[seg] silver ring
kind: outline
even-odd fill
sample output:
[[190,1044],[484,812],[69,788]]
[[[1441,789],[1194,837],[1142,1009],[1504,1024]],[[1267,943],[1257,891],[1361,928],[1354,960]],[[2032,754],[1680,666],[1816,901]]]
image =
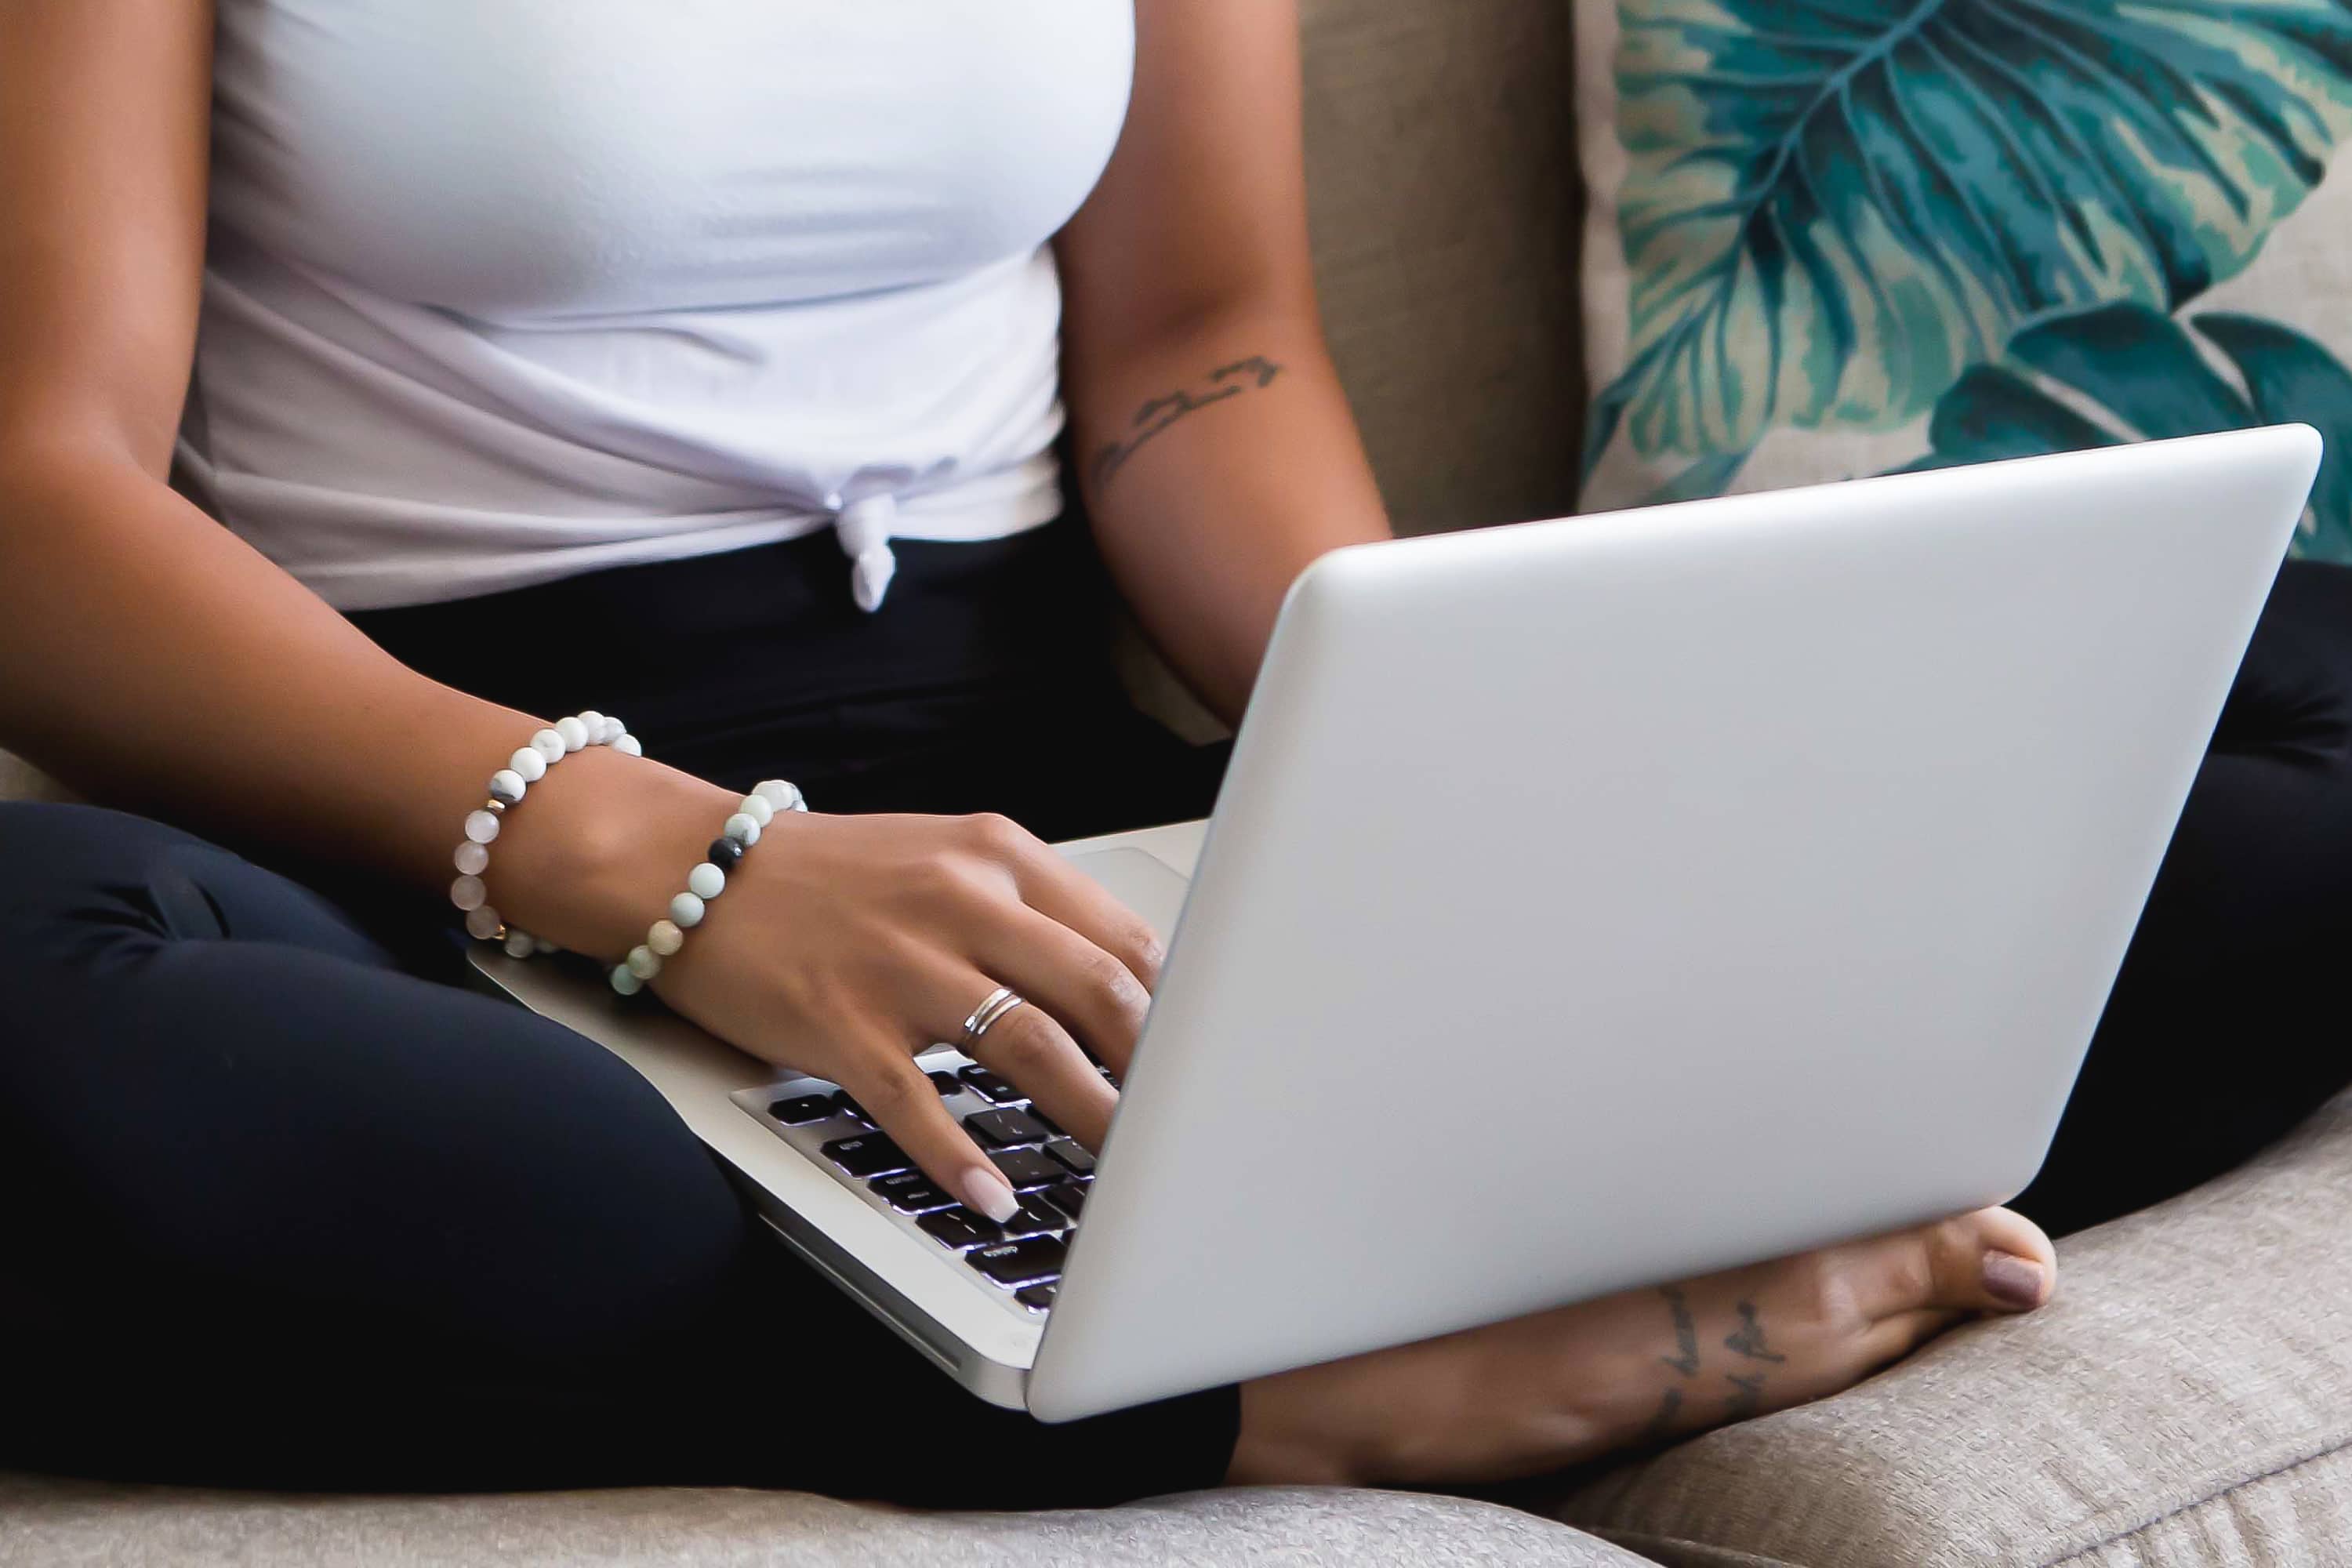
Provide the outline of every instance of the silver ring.
[[1025,1004],[1025,999],[1007,987],[1000,985],[989,994],[964,1021],[963,1031],[966,1039],[978,1042],[994,1024],[1006,1015]]

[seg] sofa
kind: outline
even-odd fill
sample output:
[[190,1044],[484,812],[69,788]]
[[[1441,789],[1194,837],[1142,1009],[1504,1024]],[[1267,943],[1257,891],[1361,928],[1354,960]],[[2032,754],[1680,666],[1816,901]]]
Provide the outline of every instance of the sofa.
[[[1828,1568],[2063,1563],[2077,1568],[2352,1563],[2352,1095],[2263,1158],[2193,1194],[2063,1242],[2060,1297],[2039,1314],[1963,1328],[1852,1392],[1612,1467],[1502,1488],[1475,1499],[1391,1491],[1272,1489],[1192,1494],[1107,1510],[1044,1514],[925,1514],[784,1493],[681,1489],[423,1498],[242,1494],[0,1475],[0,1564],[44,1568],[392,1563],[627,1565],[1412,1563]],[[1570,8],[1559,0],[1305,0],[1313,215],[1332,342],[1394,514],[1411,531],[1502,522],[1573,510],[1581,381],[1575,268],[1581,223],[1572,113]],[[46,788],[31,772],[0,758],[0,795]]]

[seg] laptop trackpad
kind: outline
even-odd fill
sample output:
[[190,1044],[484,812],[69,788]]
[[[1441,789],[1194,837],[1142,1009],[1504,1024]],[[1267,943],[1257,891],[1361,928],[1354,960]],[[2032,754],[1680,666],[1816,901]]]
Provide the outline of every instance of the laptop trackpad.
[[1072,864],[1103,887],[1132,910],[1144,918],[1165,941],[1172,932],[1189,886],[1188,879],[1148,853],[1129,847],[1076,853],[1068,857]]

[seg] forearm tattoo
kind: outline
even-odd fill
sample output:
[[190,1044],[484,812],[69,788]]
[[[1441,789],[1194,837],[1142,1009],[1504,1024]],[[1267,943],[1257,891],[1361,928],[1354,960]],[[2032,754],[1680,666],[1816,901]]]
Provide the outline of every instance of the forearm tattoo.
[[1108,487],[1136,453],[1169,428],[1204,407],[1271,385],[1285,368],[1262,355],[1255,355],[1212,370],[1202,390],[1181,389],[1148,400],[1137,410],[1126,437],[1107,443],[1097,451],[1090,463],[1090,475],[1097,492]]

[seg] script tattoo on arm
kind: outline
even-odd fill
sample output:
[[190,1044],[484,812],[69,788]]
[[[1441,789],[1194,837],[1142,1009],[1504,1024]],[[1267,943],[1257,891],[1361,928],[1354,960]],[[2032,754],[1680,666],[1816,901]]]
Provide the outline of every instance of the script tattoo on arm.
[[1259,354],[1213,369],[1202,389],[1179,389],[1146,401],[1134,415],[1127,437],[1102,445],[1090,462],[1091,474],[1097,491],[1106,489],[1136,453],[1171,426],[1203,408],[1269,386],[1283,373],[1284,367]]
[[1741,1326],[1723,1342],[1726,1347],[1743,1356],[1753,1360],[1776,1363],[1785,1362],[1785,1356],[1770,1351],[1766,1342],[1765,1331],[1755,1305],[1751,1301],[1742,1300],[1737,1306]]
[[1678,1287],[1661,1287],[1661,1294],[1668,1304],[1676,1342],[1676,1354],[1659,1358],[1666,1364],[1687,1376],[1695,1376],[1699,1370],[1700,1360],[1696,1322],[1684,1293]]
[[1727,1400],[1726,1410],[1727,1417],[1734,1421],[1746,1420],[1760,1414],[1766,1374],[1760,1372],[1748,1376],[1727,1373],[1727,1379],[1738,1391]]

